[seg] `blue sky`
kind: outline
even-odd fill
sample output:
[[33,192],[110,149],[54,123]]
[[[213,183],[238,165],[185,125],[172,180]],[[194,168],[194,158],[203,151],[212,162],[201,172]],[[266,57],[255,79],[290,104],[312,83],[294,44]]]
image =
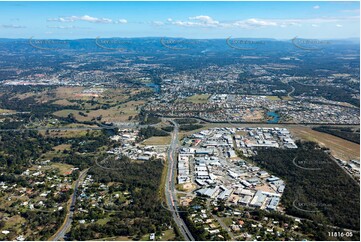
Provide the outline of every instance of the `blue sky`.
[[0,2],[0,38],[55,38],[68,39],[106,37],[166,37],[205,38],[216,38],[241,37],[288,39],[295,37],[326,39],[359,37],[360,23],[359,25],[360,6],[359,2]]

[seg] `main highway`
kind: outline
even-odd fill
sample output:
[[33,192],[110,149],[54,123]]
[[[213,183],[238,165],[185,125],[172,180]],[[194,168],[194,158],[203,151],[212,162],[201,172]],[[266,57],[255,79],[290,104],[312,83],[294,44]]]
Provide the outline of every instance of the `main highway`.
[[[113,129],[132,128],[144,128],[148,126],[148,125],[129,125],[124,124],[118,125],[109,125],[97,124],[100,126],[84,127],[48,127],[28,128],[6,129],[0,129],[0,132],[14,132],[33,131],[85,131],[94,130]],[[149,125],[149,126],[153,126],[151,125]]]
[[[68,127],[50,128],[41,127],[37,128],[27,128],[9,129],[0,129],[0,132],[14,132],[33,131],[73,131],[71,130],[78,131],[97,130],[107,129],[107,128],[101,127]],[[114,129],[114,127],[109,127],[108,129]]]
[[177,166],[176,161],[177,161],[176,154],[178,143],[178,134],[179,128],[176,122],[171,120],[174,126],[174,130],[172,136],[172,138],[168,152],[168,160],[167,173],[165,185],[165,193],[166,201],[169,211],[171,211],[173,218],[185,240],[194,241],[194,238],[181,217],[180,217],[178,208],[177,203],[175,190],[176,174],[176,170]]

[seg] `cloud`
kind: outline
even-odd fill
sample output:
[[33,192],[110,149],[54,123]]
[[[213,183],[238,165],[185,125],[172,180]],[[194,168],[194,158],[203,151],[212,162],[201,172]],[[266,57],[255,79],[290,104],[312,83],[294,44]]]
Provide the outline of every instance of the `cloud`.
[[340,28],[344,26],[340,24],[335,24],[337,25],[335,26]]
[[2,28],[14,28],[12,29],[26,28],[26,26],[17,25],[9,24],[10,25],[5,24],[4,25],[0,25]]
[[348,9],[344,10],[341,10],[341,12],[346,13],[355,13],[359,14],[360,13],[360,9]]
[[64,22],[68,22],[83,21],[93,23],[103,23],[107,24],[109,23],[113,23],[113,20],[112,20],[108,18],[100,18],[92,17],[88,15],[85,15],[81,16],[72,16],[56,18],[51,18],[47,20],[49,21]]
[[319,5],[315,5],[314,7],[313,5],[313,9],[320,9],[320,6]]
[[156,26],[161,26],[165,25],[165,23],[161,21],[152,21],[152,24]]
[[188,20],[173,20],[172,18],[168,18],[166,22],[157,21],[153,21],[152,24],[160,23],[158,25],[162,24],[174,25],[184,27],[202,27],[225,28],[233,28],[252,29],[270,27],[278,27],[282,28],[291,27],[300,27],[304,24],[310,25],[313,27],[318,27],[322,24],[333,23],[339,23],[345,21],[359,21],[359,16],[334,17],[322,18],[318,18],[290,19],[266,19],[252,18],[241,20],[234,21],[230,22],[224,22],[216,20],[209,16],[203,15],[198,15],[200,16],[189,17]]
[[170,17],[168,20],[171,24],[180,26],[189,27],[217,27],[221,26],[220,22],[215,20],[209,16],[201,15],[197,16],[188,18],[189,21],[173,21]]
[[200,16],[190,17],[189,16],[189,20],[196,20],[198,24],[203,25],[208,27],[211,26],[218,26],[220,24],[219,21],[213,20],[214,19],[209,16],[201,15]]
[[60,29],[72,29],[77,27],[74,26],[47,26],[47,28]]
[[117,23],[122,24],[126,24],[129,22],[125,19],[119,19],[117,22]]
[[316,18],[294,19],[251,19],[240,21],[236,21],[233,25],[244,28],[248,28],[269,27],[276,26],[284,28],[290,26],[296,26],[300,27],[304,24],[311,24],[312,27],[318,27],[322,24],[334,23],[338,23],[342,21],[348,21],[359,20],[359,16],[349,16],[351,17],[329,18]]
[[[269,26],[277,26],[279,25],[277,22],[269,20],[263,20],[252,18],[250,19],[239,21],[237,21],[233,23],[233,26],[244,28],[253,28]],[[284,27],[287,25],[283,24],[282,27]]]

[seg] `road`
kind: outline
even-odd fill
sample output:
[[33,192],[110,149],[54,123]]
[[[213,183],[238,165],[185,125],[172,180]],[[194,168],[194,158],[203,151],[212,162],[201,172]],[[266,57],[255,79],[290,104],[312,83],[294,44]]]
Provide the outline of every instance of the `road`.
[[168,207],[172,214],[173,218],[185,240],[189,240],[193,241],[195,240],[184,222],[181,218],[179,214],[176,198],[175,192],[176,172],[177,165],[176,164],[176,154],[178,143],[178,132],[179,128],[177,122],[171,121],[174,125],[174,129],[170,146],[168,152],[168,160],[167,173],[165,185],[165,192],[166,202]]
[[[48,128],[44,127],[34,128],[28,128],[8,129],[0,129],[0,132],[20,132],[28,130],[37,131],[73,131],[71,130],[80,131],[94,130],[113,129],[132,128],[143,128],[149,126],[147,125],[138,125],[134,126],[126,125],[114,125],[110,126],[104,125],[100,125],[100,127],[71,127],[73,128],[67,127],[58,127]],[[148,125],[151,126],[153,125]]]
[[70,204],[67,207],[67,213],[64,221],[62,225],[54,235],[53,235],[51,240],[56,241],[63,239],[66,233],[69,229],[71,226],[73,216],[74,212],[72,208],[75,206],[78,188],[80,183],[85,177],[89,169],[86,169],[79,174],[79,177],[75,184],[74,191],[72,195]]
[[292,90],[286,95],[290,98],[292,98],[292,96],[291,96],[295,90],[296,89],[292,86],[291,85]]
[[230,230],[230,228],[226,226],[222,220],[217,216],[213,214],[212,213],[213,218],[217,220],[220,225],[223,229],[224,230],[227,232],[231,239],[231,241],[237,241],[237,240],[233,234]]
[[[213,214],[211,214],[214,219],[219,223],[223,230],[227,232],[230,238],[229,242],[230,241],[237,241],[236,237],[234,235],[231,231],[229,227],[223,222],[221,218],[216,215],[212,213]],[[207,200],[206,205],[209,209],[210,205],[210,200]]]
[[[48,128],[44,127],[34,128],[29,128],[7,129],[0,129],[0,132],[22,132],[27,130],[36,131],[84,131],[93,130],[114,129],[137,128],[145,128],[148,126],[153,126],[155,125],[137,125],[133,126],[127,125],[116,125],[108,126],[103,124],[97,127],[58,127]],[[303,125],[311,127],[321,125],[334,126],[355,126],[359,126],[355,124],[329,124],[319,123],[314,124],[286,123],[268,124],[264,122],[241,122],[237,123],[231,122],[220,122],[213,124],[222,125],[244,127],[260,125],[269,126],[271,127],[276,126],[286,126],[284,127],[291,126]],[[196,117],[191,118],[207,122],[212,124],[212,122]],[[164,119],[170,121],[172,119]],[[171,118],[176,118],[175,116]]]
[[[20,132],[28,130],[35,131],[66,131],[75,130],[79,131],[86,130],[98,130],[107,129],[103,127],[78,127],[70,128],[60,127],[58,128],[28,128],[10,129],[0,129],[0,132]],[[112,128],[107,128],[110,129],[114,129]]]

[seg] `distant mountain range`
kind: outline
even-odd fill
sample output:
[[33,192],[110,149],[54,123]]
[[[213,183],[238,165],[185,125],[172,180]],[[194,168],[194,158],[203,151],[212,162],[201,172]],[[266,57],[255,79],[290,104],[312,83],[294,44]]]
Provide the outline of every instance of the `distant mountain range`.
[[165,51],[178,51],[182,50],[188,52],[206,52],[210,51],[219,52],[241,50],[269,50],[267,51],[280,49],[289,50],[297,48],[313,49],[320,48],[337,48],[344,45],[353,45],[354,48],[359,48],[355,45],[359,45],[360,40],[357,38],[330,40],[324,40],[297,38],[290,40],[278,40],[270,38],[240,38],[214,39],[190,39],[180,38],[158,37],[147,37],[143,38],[95,38],[67,40],[57,39],[14,39],[0,38],[0,50],[4,51],[8,50],[29,51],[36,49],[41,50],[61,50],[94,51],[98,52],[109,51],[118,51],[126,53],[132,53],[151,52],[155,53]]

